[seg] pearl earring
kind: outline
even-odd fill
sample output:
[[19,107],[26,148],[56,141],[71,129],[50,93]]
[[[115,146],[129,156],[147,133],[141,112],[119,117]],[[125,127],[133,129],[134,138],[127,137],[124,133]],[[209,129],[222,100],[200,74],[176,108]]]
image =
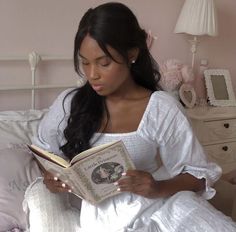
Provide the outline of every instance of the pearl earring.
[[134,60],[132,60],[131,63],[133,64],[137,61]]

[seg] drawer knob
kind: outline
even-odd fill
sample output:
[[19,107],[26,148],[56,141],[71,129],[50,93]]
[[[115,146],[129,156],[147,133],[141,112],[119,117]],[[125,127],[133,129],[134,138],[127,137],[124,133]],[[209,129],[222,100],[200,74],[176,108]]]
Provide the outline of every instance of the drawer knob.
[[229,123],[224,123],[224,127],[227,128],[229,128]]
[[229,150],[228,149],[228,146],[224,146],[221,148],[225,151]]

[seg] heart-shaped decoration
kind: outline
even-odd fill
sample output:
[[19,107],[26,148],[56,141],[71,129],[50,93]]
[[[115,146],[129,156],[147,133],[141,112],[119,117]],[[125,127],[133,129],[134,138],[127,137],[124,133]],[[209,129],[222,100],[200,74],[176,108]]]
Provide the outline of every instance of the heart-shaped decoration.
[[185,106],[189,108],[193,108],[196,102],[196,93],[193,87],[189,84],[182,84],[179,90],[179,95],[181,100],[185,105]]

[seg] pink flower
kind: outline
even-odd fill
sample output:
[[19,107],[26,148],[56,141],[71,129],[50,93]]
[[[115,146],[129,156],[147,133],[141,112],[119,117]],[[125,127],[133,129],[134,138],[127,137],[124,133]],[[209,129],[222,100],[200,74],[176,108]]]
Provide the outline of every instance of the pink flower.
[[182,64],[179,60],[175,59],[170,59],[160,64],[160,69],[161,75],[160,84],[163,89],[167,91],[171,91],[178,90],[181,84],[184,83],[189,82],[193,80],[193,74],[192,70],[189,66]]

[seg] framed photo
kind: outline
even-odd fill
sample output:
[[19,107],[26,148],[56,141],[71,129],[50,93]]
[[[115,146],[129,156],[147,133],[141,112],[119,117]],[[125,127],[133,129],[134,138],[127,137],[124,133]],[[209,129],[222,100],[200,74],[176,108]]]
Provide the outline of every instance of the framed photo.
[[214,106],[236,106],[236,101],[233,89],[230,75],[228,70],[222,69],[209,69],[204,71],[205,83],[206,83],[207,93],[209,100],[210,104]]
[[196,93],[192,85],[184,83],[186,84],[182,84],[179,90],[179,96],[181,100],[187,108],[193,108],[196,102]]

